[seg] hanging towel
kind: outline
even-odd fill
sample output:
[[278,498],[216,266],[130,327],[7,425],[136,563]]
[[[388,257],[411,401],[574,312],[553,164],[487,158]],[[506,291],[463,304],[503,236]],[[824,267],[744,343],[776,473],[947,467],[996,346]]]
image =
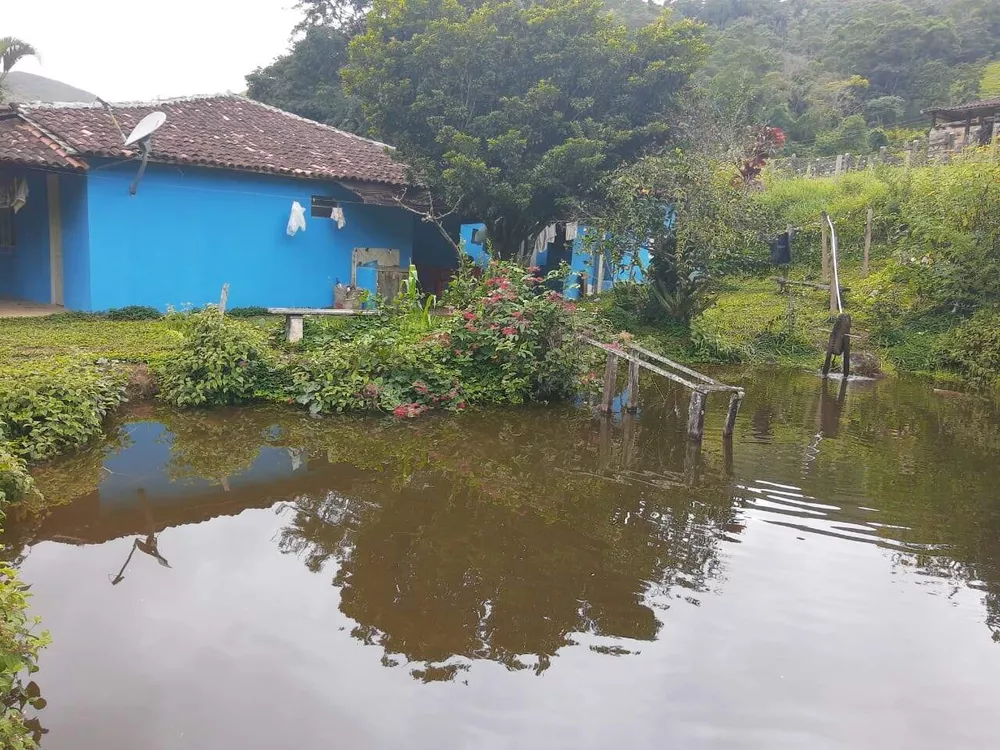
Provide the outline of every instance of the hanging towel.
[[577,222],[566,222],[566,241],[573,241],[577,239],[579,231],[579,227]]
[[536,236],[533,249],[533,256],[536,256],[546,249],[547,244],[545,231],[544,230]]
[[338,206],[332,209],[331,214],[331,219],[336,221],[338,229],[342,229],[345,225],[346,221],[343,209]]
[[0,182],[0,208],[11,208],[16,213],[27,204],[29,194],[29,190],[27,182],[24,178],[16,177],[18,178],[9,178]]
[[297,201],[293,201],[286,229],[288,236],[294,236],[299,230],[306,231],[305,210],[301,204]]

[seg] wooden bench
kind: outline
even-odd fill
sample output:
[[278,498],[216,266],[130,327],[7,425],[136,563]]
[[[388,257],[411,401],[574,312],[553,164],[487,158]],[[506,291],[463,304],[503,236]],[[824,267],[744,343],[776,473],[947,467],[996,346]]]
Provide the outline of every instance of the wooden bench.
[[305,316],[331,316],[375,315],[380,312],[376,310],[336,309],[330,308],[289,308],[276,307],[267,309],[270,314],[285,315],[285,323],[286,337],[289,342],[299,342],[303,337],[303,320]]

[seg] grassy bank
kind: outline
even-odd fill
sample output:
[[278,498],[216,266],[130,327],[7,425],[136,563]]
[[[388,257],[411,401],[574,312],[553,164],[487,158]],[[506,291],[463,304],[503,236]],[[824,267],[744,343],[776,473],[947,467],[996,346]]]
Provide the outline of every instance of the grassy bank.
[[[713,291],[713,304],[686,327],[666,323],[642,324],[613,293],[588,307],[609,330],[627,332],[651,347],[692,364],[745,364],[817,369],[822,365],[829,336],[836,314],[829,312],[829,292],[798,287],[782,293],[772,278],[728,278]],[[1000,318],[987,310],[969,318],[945,312],[927,312],[914,309],[905,298],[905,290],[891,280],[891,272],[873,273],[865,280],[855,271],[846,272],[841,285],[850,289],[845,295],[845,311],[852,315],[853,352],[856,360],[877,361],[880,372],[918,374],[949,383],[964,383],[966,387],[989,387],[1000,374],[1000,360],[992,361],[989,347],[984,348],[981,341],[1000,325]],[[818,281],[811,273],[789,274],[792,279]]]

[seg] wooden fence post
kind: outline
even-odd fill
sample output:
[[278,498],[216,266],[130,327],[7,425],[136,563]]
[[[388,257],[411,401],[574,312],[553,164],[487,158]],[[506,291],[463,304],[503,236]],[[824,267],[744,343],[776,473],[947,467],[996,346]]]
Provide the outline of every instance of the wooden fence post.
[[731,438],[734,432],[735,424],[739,411],[743,396],[742,392],[736,391],[731,396],[727,416],[723,431],[723,438]]
[[639,374],[640,366],[638,360],[632,358],[629,362],[628,377],[628,386],[627,411],[632,414],[636,413],[638,409],[639,379]]
[[866,278],[869,274],[870,256],[872,237],[873,213],[874,215],[873,207],[869,206],[867,212],[864,246],[864,254],[862,270],[862,278]]
[[227,282],[223,284],[221,293],[220,297],[219,310],[220,314],[224,315],[226,310],[228,300],[229,288],[229,283]]
[[701,442],[703,436],[705,412],[706,394],[699,390],[694,390],[691,394],[689,409],[687,435],[690,440]]
[[836,158],[835,169],[835,176],[838,176],[842,173],[844,165],[844,154],[838,154]]
[[613,409],[618,362],[618,355],[608,352],[603,388],[602,401],[600,409],[605,413],[611,413]]
[[830,282],[830,265],[828,245],[829,243],[828,228],[825,218],[827,213],[823,212],[821,219],[821,281],[825,283]]

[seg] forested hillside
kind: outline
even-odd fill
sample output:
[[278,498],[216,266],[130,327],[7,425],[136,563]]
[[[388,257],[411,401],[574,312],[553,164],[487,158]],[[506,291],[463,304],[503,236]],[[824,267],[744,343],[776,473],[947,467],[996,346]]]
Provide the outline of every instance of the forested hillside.
[[996,0],[674,0],[675,11],[709,23],[712,52],[697,79],[720,123],[733,127],[751,123],[765,123],[783,128],[789,136],[788,149],[803,154],[861,153],[907,135],[893,130],[903,128],[926,130],[921,111],[931,106],[956,104],[1000,93],[1000,5]]
[[[782,128],[789,135],[785,151],[806,154],[860,153],[917,136],[926,129],[922,110],[935,105],[957,104],[987,96],[1000,96],[1000,3],[995,0],[671,0],[674,13],[705,22],[711,53],[694,79],[706,111],[722,132],[739,132],[747,125],[766,124]],[[339,71],[347,60],[347,42],[364,27],[365,0],[303,0],[303,18],[289,54],[247,76],[250,96],[348,130],[365,130],[359,104],[342,92]],[[605,5],[633,27],[653,22],[663,6],[641,0],[605,0]]]

